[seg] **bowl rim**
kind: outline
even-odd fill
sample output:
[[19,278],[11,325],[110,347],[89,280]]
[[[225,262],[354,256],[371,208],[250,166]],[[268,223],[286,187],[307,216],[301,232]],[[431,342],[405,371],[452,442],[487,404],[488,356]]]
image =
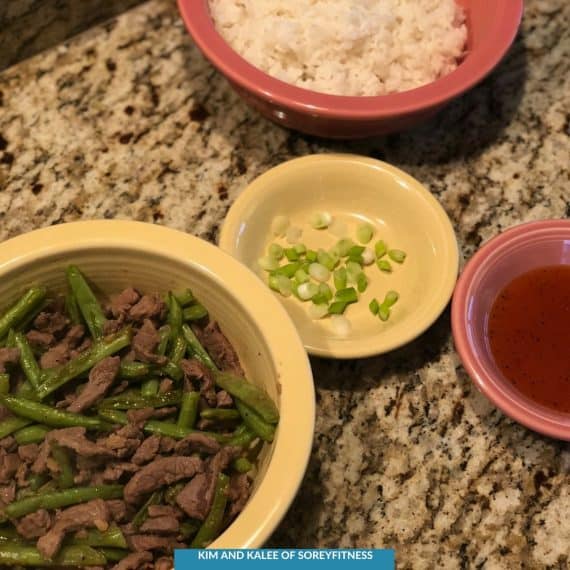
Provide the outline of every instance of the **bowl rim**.
[[[312,372],[308,358],[298,334],[286,311],[251,271],[217,247],[198,238],[170,228],[141,222],[116,220],[98,220],[66,223],[29,232],[0,243],[0,276],[23,269],[55,255],[62,258],[67,254],[93,249],[130,250],[161,256],[186,266],[192,266],[207,278],[216,281],[240,306],[240,310],[248,314],[264,341],[281,387],[279,404],[281,417],[267,470],[254,495],[238,518],[209,546],[213,548],[252,548],[262,546],[283,518],[295,497],[304,476],[312,449],[315,415],[315,396]],[[266,319],[268,307],[272,318]]]
[[234,51],[218,32],[209,13],[208,0],[177,0],[178,7],[186,28],[201,51],[214,66],[233,83],[243,89],[284,108],[319,116],[344,120],[361,120],[380,119],[418,113],[431,108],[437,108],[468,90],[489,74],[504,56],[515,39],[524,11],[524,0],[503,0],[503,12],[492,48],[479,50],[466,58],[454,71],[426,85],[399,93],[377,96],[343,96],[321,93],[298,87],[275,78],[255,67]]
[[[335,346],[304,344],[309,354],[322,357],[341,359],[366,358],[386,353],[399,348],[414,340],[426,331],[440,316],[450,301],[456,283],[459,267],[459,249],[452,223],[442,205],[424,185],[407,173],[388,163],[373,158],[347,153],[320,153],[296,158],[284,162],[267,170],[251,181],[234,202],[227,213],[219,235],[219,246],[233,256],[235,252],[235,236],[241,229],[244,211],[249,203],[257,199],[260,191],[267,194],[268,190],[262,187],[263,180],[274,176],[278,173],[296,167],[336,161],[359,165],[379,170],[404,184],[420,195],[435,214],[440,227],[445,234],[445,245],[448,249],[447,256],[449,263],[446,272],[442,272],[443,278],[440,293],[431,312],[426,314],[425,318],[414,326],[409,334],[397,337],[379,350],[375,347],[374,343],[352,342],[335,343]],[[261,283],[260,278],[254,273]]]
[[508,229],[487,241],[466,264],[455,289],[452,302],[451,321],[454,344],[466,371],[477,389],[505,414],[517,422],[536,432],[559,439],[570,441],[570,425],[564,426],[551,417],[546,417],[538,412],[536,408],[523,405],[518,399],[513,399],[493,382],[493,376],[481,362],[473,350],[468,332],[469,328],[466,317],[468,298],[477,292],[471,291],[471,286],[478,275],[485,270],[494,254],[506,248],[514,242],[529,243],[539,236],[566,231],[570,237],[570,220],[562,219],[550,219],[522,223]]

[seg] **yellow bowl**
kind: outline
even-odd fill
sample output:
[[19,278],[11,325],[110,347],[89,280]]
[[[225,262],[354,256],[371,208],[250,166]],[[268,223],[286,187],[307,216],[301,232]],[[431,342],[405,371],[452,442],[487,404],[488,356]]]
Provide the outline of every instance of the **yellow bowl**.
[[28,233],[0,244],[0,306],[5,307],[15,300],[24,289],[35,283],[41,283],[56,291],[65,290],[64,268],[70,263],[76,263],[104,294],[116,292],[128,285],[134,285],[144,291],[160,291],[189,286],[219,323],[238,353],[248,377],[257,384],[264,387],[279,407],[281,419],[274,442],[262,455],[252,497],[241,514],[211,546],[217,548],[259,547],[270,535],[289,508],[303,477],[311,450],[314,427],[314,390],[310,365],[296,330],[284,310],[257,278],[236,261],[216,247],[192,236],[156,225],[123,221],[87,221],[60,225]]
[[[407,251],[407,258],[402,265],[394,264],[393,274],[383,274],[374,265],[365,270],[371,281],[360,301],[347,309],[346,314],[352,325],[351,334],[340,338],[333,330],[329,319],[314,320],[309,317],[305,305],[294,297],[284,298],[275,293],[291,316],[309,353],[325,357],[348,358],[364,357],[386,352],[409,342],[428,328],[442,312],[451,297],[458,273],[458,248],[454,232],[448,217],[438,201],[419,182],[397,168],[373,159],[352,155],[327,154],[310,156],[292,160],[270,170],[253,181],[241,194],[229,211],[220,235],[220,246],[254,271],[266,282],[268,277],[259,267],[257,262],[272,241],[271,226],[273,219],[280,214],[288,217],[292,225],[303,228],[302,242],[310,249],[329,248],[339,239],[326,230],[314,230],[308,222],[312,213],[325,210],[345,223],[355,241],[355,228],[359,222],[368,221],[377,229],[371,245],[381,238],[391,247]],[[382,322],[371,314],[368,304],[374,297],[381,301],[388,290],[398,290],[400,298],[387,322]]]

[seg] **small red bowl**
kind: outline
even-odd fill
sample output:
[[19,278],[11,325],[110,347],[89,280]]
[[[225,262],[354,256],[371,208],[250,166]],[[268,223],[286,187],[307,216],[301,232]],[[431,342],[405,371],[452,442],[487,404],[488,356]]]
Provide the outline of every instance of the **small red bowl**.
[[353,97],[329,95],[300,88],[273,78],[250,64],[235,52],[216,30],[209,11],[208,0],[178,0],[179,9],[188,31],[203,54],[230,82],[243,99],[265,116],[280,125],[318,136],[337,138],[358,138],[404,130],[431,116],[452,100],[478,83],[498,64],[514,40],[523,13],[523,0],[457,0],[466,9],[469,34],[467,57],[455,71],[425,86],[401,93],[372,97]]
[[570,265],[570,220],[547,220],[522,224],[506,231],[485,244],[469,261],[457,283],[452,302],[452,328],[455,345],[464,366],[475,385],[489,400],[514,420],[537,432],[562,440],[570,441],[570,415],[555,411],[532,400],[517,390],[502,374],[493,358],[488,337],[488,321],[492,306],[497,295],[507,284],[520,275],[539,267],[551,265]]

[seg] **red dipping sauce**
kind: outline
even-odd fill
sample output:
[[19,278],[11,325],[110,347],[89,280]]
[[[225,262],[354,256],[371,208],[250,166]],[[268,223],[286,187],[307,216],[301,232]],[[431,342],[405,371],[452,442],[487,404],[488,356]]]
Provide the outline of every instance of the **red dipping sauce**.
[[570,265],[559,265],[539,268],[521,275],[508,284],[497,296],[491,310],[488,327],[491,351],[496,362],[503,375],[521,392],[534,401],[559,412],[570,413]]

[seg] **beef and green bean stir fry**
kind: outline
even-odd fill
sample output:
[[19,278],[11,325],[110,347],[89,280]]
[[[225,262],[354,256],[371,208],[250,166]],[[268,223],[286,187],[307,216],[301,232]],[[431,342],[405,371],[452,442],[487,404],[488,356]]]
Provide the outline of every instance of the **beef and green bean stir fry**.
[[214,540],[244,508],[249,496],[257,455],[265,442],[272,442],[279,417],[276,406],[262,390],[246,380],[234,348],[189,289],[162,295],[127,288],[106,304],[100,303],[78,267],[69,266],[66,275],[69,288],[66,298],[51,298],[43,287],[33,287],[0,316],[0,567],[60,567],[132,570],[171,569],[173,548],[204,547]]

